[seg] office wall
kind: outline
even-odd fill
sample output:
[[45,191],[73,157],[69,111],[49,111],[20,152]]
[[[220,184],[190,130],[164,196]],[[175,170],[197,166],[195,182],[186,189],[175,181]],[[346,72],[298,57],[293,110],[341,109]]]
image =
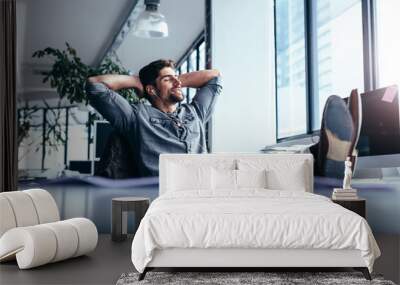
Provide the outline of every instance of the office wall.
[[223,0],[213,0],[211,9],[212,18],[212,59],[213,67],[221,71],[223,79],[223,92],[217,104],[212,123],[212,152],[249,152],[258,151],[266,145],[276,143],[274,65],[274,47],[273,0],[254,0],[250,3],[246,3],[240,0],[232,0],[228,2]]

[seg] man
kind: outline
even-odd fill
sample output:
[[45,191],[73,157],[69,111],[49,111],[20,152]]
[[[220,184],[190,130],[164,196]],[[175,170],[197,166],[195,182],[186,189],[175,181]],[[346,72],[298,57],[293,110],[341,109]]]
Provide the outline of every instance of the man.
[[[87,86],[86,88],[90,104],[120,132],[129,141],[133,154],[132,161],[135,165],[137,176],[157,176],[159,157],[161,153],[207,153],[206,141],[205,124],[211,117],[217,96],[221,91],[219,72],[215,70],[205,70],[188,73],[176,76],[174,62],[170,60],[157,60],[140,69],[139,76],[117,75],[101,75],[88,78]],[[147,99],[151,105],[140,103],[132,105],[115,91],[125,88],[133,88]],[[185,99],[182,92],[183,87],[199,88],[191,103],[177,105]]]

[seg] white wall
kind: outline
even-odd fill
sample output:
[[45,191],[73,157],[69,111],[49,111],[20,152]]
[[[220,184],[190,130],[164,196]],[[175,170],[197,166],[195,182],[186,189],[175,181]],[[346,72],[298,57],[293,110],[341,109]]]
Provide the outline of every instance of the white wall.
[[226,1],[222,0],[213,0],[212,5],[212,59],[213,67],[221,71],[223,78],[223,92],[217,103],[212,122],[212,152],[253,152],[258,151],[268,144],[274,144],[276,139],[274,52],[273,0],[254,0],[248,3],[241,0]]

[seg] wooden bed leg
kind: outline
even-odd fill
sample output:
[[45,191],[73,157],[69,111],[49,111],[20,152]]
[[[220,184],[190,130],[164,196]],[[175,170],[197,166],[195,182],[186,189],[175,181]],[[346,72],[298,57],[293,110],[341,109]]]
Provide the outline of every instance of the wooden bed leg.
[[360,271],[362,272],[366,280],[372,280],[371,276],[367,267],[357,267],[353,269],[356,269],[354,270]]
[[139,274],[138,281],[140,281],[144,279],[147,272],[148,271],[147,267],[146,267],[143,272]]

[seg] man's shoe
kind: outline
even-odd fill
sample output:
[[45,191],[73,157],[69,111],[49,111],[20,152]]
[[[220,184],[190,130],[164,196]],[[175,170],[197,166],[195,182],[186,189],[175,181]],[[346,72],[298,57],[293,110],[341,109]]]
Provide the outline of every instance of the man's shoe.
[[339,178],[344,178],[344,162],[346,158],[352,151],[352,145],[355,135],[355,130],[353,120],[349,110],[343,99],[336,95],[332,95],[327,99],[323,113],[320,134],[320,140],[318,148],[318,157],[316,162],[317,174],[324,176]]

